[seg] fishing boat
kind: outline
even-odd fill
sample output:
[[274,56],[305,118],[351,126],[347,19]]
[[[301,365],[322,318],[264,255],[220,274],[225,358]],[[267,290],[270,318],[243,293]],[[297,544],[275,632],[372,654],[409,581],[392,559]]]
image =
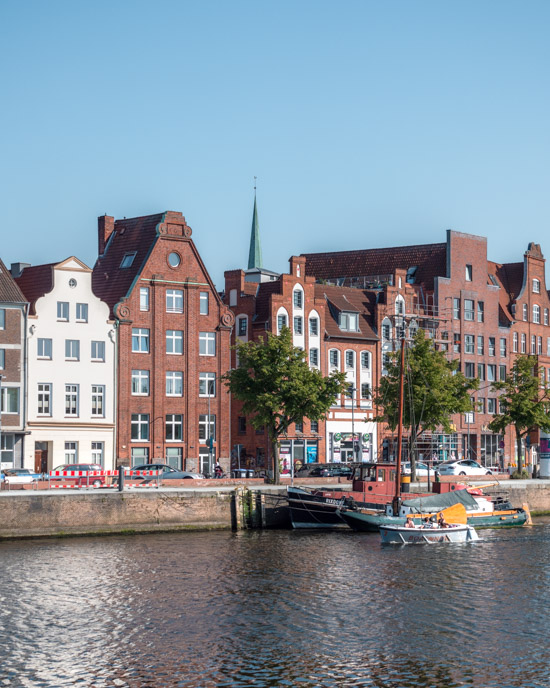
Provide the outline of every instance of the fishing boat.
[[480,539],[475,529],[469,525],[452,524],[445,528],[408,528],[403,526],[389,525],[384,525],[380,527],[380,531],[382,544],[424,544],[468,542]]

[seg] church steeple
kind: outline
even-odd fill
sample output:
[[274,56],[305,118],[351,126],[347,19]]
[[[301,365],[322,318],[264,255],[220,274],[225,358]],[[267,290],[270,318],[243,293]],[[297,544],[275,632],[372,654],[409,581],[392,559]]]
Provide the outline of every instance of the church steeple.
[[262,262],[259,227],[256,198],[256,184],[254,187],[254,204],[253,213],[251,234],[249,254],[248,265],[248,270],[256,268],[259,269],[263,268]]

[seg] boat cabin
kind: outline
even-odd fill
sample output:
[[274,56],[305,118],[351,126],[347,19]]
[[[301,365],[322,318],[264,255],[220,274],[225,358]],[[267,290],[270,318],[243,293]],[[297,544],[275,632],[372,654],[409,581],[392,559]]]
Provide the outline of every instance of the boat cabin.
[[353,465],[353,472],[351,478],[353,484],[352,491],[355,493],[369,493],[372,495],[383,495],[391,498],[395,491],[396,469],[395,463],[383,462],[385,463],[358,463]]

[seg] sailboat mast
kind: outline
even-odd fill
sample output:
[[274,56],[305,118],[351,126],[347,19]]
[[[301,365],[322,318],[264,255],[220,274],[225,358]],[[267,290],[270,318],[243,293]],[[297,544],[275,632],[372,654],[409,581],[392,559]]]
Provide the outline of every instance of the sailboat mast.
[[399,384],[398,422],[398,443],[397,452],[395,494],[393,502],[393,511],[395,517],[399,514],[401,487],[401,473],[402,451],[403,417],[404,393],[404,370],[405,348],[405,337],[403,336],[401,340],[400,365]]

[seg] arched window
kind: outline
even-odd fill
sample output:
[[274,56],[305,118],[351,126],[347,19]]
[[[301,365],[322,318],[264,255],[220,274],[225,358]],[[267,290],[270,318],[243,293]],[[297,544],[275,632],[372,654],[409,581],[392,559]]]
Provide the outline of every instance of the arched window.
[[391,341],[392,337],[392,328],[391,321],[387,318],[385,318],[382,323],[382,339],[385,341]]
[[285,308],[281,307],[278,311],[277,316],[277,334],[280,334],[284,326],[285,327],[289,327],[289,323],[288,314]]
[[329,352],[329,367],[331,370],[335,370],[339,369],[340,353],[338,349],[330,349]]
[[361,368],[364,369],[370,369],[370,353],[367,351],[362,351],[361,354]]
[[346,369],[354,369],[355,367],[355,352],[352,350],[346,350],[345,355],[345,361]]
[[404,315],[405,313],[405,302],[403,296],[399,295],[396,297],[395,304],[395,314],[398,315]]
[[299,286],[295,286],[293,293],[293,303],[294,309],[299,309],[299,310],[303,309],[303,301],[304,303],[303,294],[303,289]]
[[240,316],[237,320],[237,335],[240,337],[246,337],[248,330],[248,320],[247,316]]

